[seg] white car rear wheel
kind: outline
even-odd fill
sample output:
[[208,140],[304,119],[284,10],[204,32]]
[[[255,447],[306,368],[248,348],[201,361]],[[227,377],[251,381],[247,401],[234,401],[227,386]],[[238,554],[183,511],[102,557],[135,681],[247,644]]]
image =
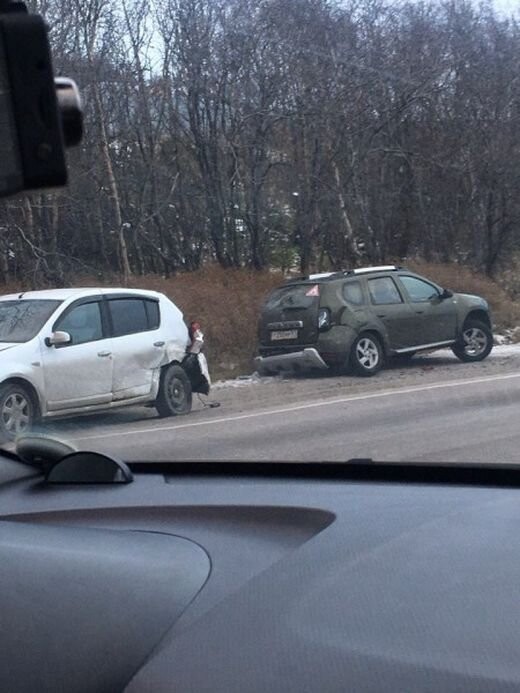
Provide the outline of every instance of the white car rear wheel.
[[191,410],[192,406],[192,389],[190,381],[183,368],[177,364],[171,364],[163,370],[158,396],[155,405],[160,416],[164,417],[188,414]]

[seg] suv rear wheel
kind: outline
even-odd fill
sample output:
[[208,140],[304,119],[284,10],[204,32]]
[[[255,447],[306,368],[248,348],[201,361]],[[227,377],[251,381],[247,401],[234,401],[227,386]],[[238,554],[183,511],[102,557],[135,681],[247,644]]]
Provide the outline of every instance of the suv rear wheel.
[[375,335],[365,333],[360,335],[355,341],[351,349],[350,360],[353,371],[358,375],[366,377],[374,375],[382,368],[384,361],[383,349],[379,340]]
[[29,431],[37,419],[38,410],[33,397],[27,388],[20,384],[16,383],[7,383],[0,386],[0,442],[9,442],[14,441],[17,437]]
[[492,350],[493,342],[493,337],[490,328],[483,322],[473,319],[468,319],[465,323],[462,332],[461,338],[452,348],[453,353],[462,361],[467,362],[475,362],[480,361],[486,358]]
[[180,415],[187,414],[191,411],[192,405],[192,390],[190,380],[182,367],[177,364],[171,364],[163,371],[158,396],[155,405],[158,412],[161,417]]

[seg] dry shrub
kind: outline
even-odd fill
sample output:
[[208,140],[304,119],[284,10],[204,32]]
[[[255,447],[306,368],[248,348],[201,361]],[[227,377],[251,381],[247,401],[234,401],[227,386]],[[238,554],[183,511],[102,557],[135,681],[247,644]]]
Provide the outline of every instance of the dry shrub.
[[253,359],[257,346],[257,329],[260,307],[268,292],[282,281],[281,273],[255,272],[246,270],[224,269],[218,266],[209,266],[199,271],[180,274],[174,278],[166,279],[155,276],[146,276],[132,279],[131,286],[155,290],[165,294],[179,306],[188,322],[195,318],[201,322],[206,339],[206,350],[214,377],[225,377],[239,373],[251,372]]

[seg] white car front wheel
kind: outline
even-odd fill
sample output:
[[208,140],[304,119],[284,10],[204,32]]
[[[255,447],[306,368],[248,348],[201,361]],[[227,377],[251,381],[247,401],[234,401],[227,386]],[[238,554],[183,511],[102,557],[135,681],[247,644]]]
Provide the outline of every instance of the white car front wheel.
[[5,442],[13,441],[19,436],[29,431],[35,422],[37,414],[37,409],[32,396],[28,389],[22,385],[17,383],[8,383],[0,386],[0,441]]

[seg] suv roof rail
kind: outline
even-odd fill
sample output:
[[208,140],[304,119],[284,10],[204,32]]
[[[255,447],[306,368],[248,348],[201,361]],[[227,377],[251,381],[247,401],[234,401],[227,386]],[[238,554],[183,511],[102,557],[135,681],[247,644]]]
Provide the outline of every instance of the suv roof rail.
[[333,272],[326,272],[310,274],[308,275],[307,279],[312,280],[326,279],[338,274],[339,273],[335,271]]
[[349,274],[360,274],[373,272],[392,271],[397,271],[405,268],[394,265],[383,265],[379,266],[371,266],[359,268],[350,271]]
[[382,265],[380,266],[370,266],[352,269],[310,274],[305,277],[298,277],[297,280],[304,281],[316,281],[332,279],[336,279],[342,277],[353,276],[363,274],[390,271],[397,271],[406,269],[405,267],[396,265]]
[[301,281],[323,281],[336,279],[344,277],[349,277],[362,274],[375,273],[379,272],[407,270],[407,268],[399,265],[383,265],[379,266],[370,266],[352,269],[348,269],[328,272],[313,273],[306,276],[298,276],[286,278],[284,283],[293,283]]

